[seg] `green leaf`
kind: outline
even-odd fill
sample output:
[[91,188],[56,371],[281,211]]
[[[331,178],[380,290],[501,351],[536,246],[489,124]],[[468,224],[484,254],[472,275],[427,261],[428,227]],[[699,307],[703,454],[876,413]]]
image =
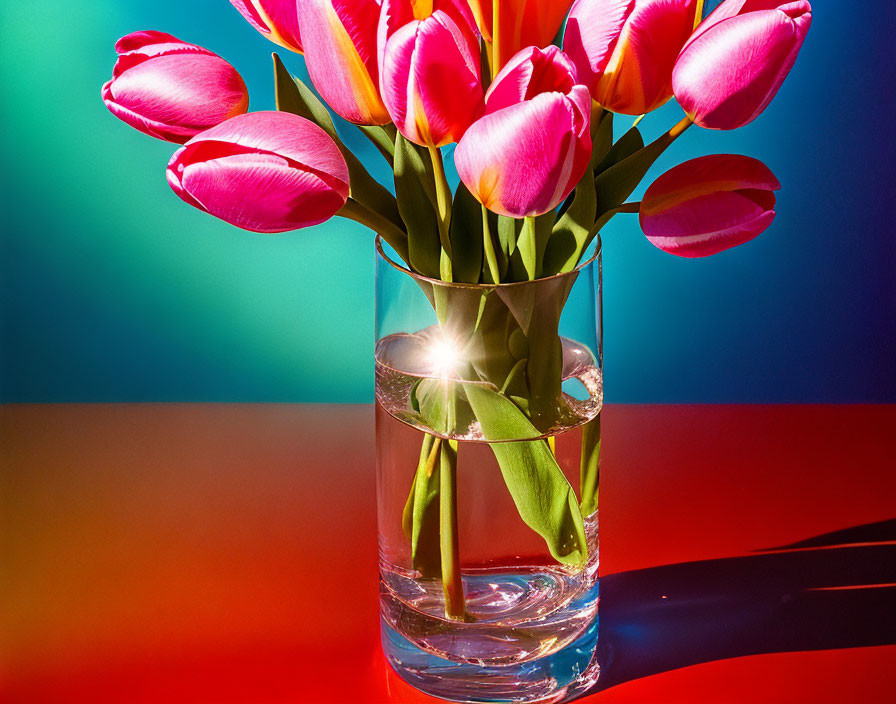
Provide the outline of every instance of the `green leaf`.
[[584,426],[581,443],[580,478],[581,509],[584,516],[591,515],[598,507],[599,481],[599,469],[601,445],[601,418],[599,414]]
[[460,183],[454,197],[453,202],[450,229],[450,237],[452,252],[453,277],[455,282],[479,284],[482,270],[483,252],[484,247],[481,204],[469,191],[464,184]]
[[[593,119],[592,124],[592,134],[593,148],[591,164],[592,168],[596,169],[597,165],[601,163],[609,152],[613,144],[613,128],[614,118],[612,112],[604,111],[598,122]],[[599,111],[597,115],[601,115]]]
[[396,136],[394,169],[395,187],[400,215],[407,229],[410,264],[415,271],[432,278],[439,278],[441,247],[439,236],[439,222],[435,205],[435,193],[425,185],[434,183],[429,159],[424,159],[417,147],[399,134]]
[[576,187],[572,204],[557,222],[553,229],[544,258],[543,275],[552,275],[562,271],[570,270],[576,266],[582,255],[597,213],[597,194],[593,174],[589,169]]
[[380,152],[389,164],[390,166],[394,166],[394,150],[396,131],[395,127],[391,123],[384,126],[377,126],[357,125],[358,129],[369,139]]
[[630,156],[644,147],[643,137],[637,127],[632,127],[614,144],[607,150],[594,170],[598,174],[617,163]]
[[523,521],[544,538],[553,557],[563,564],[581,566],[587,561],[588,549],[583,520],[575,493],[560,468],[546,441],[537,438],[530,441],[498,442],[528,438],[536,438],[540,435],[522,411],[509,399],[483,385],[470,383],[465,385],[466,394],[487,440],[492,441],[491,447],[499,463],[505,482]]
[[300,80],[291,76],[277,54],[274,54],[276,105],[278,110],[298,115],[313,122],[322,128],[334,141],[342,153],[348,167],[350,179],[350,195],[354,199],[388,219],[394,224],[401,227],[401,219],[395,197],[383,186],[372,177],[360,161],[344,144],[338,134],[329,111],[309,87]]
[[[536,267],[536,277],[540,277],[542,273],[544,255],[550,238],[552,229],[556,221],[556,211],[552,210],[535,218],[535,243],[534,259]],[[519,236],[510,258],[509,281],[527,281],[528,275],[523,260],[523,251],[521,251]],[[520,238],[524,235],[523,228],[525,224],[525,220],[518,220],[523,224],[520,228]]]
[[635,190],[650,168],[663,152],[671,141],[661,138],[617,162],[598,175],[596,179],[596,186],[598,198],[598,213],[603,214],[622,204]]
[[504,282],[509,270],[510,262],[515,252],[518,239],[522,229],[524,221],[521,219],[516,219],[505,216],[498,215],[496,229],[498,237],[498,243],[499,247],[496,253],[498,257],[498,263],[502,279]]

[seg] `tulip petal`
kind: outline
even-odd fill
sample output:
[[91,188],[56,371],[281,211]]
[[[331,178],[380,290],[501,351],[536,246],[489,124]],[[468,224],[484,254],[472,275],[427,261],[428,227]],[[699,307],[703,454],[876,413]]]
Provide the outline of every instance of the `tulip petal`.
[[290,168],[287,161],[274,155],[249,153],[231,155],[187,165],[181,178],[182,187],[207,212],[234,225],[251,231],[270,233],[287,231],[318,224],[330,218],[346,202],[319,175],[295,168]]
[[780,189],[780,183],[770,169],[762,162],[756,159],[740,155],[723,155],[707,155],[693,159],[669,170],[656,179],[645,192],[641,210],[644,215],[651,215],[695,197],[719,191],[756,190],[772,191]]
[[650,242],[662,250],[682,257],[703,257],[742,244],[758,235],[770,225],[775,216],[775,191],[781,186],[770,170],[761,161],[740,155],[712,155],[691,160],[673,168],[658,178],[645,192],[639,213],[640,226]]
[[576,69],[572,62],[558,47],[552,45],[542,50],[536,47],[531,47],[522,50],[508,62],[495,78],[486,95],[487,112],[493,112],[532,98],[540,93],[556,91],[567,93],[577,84]]
[[387,124],[391,119],[380,97],[376,41],[380,6],[377,0],[304,0],[299,18],[302,42],[305,50],[307,68],[313,83],[329,105],[342,117],[357,124],[378,125]]
[[248,94],[244,81],[232,66],[209,50],[179,40],[171,35],[153,31],[142,31],[122,37],[116,44],[119,57],[114,67],[112,79],[103,86],[100,96],[111,112],[125,122],[148,135],[182,144],[198,133],[248,109]]
[[678,256],[692,258],[709,256],[745,243],[755,238],[770,226],[776,215],[775,211],[761,207],[752,199],[738,192],[727,192],[702,197],[690,202],[688,208],[674,209],[650,220],[648,225],[642,225],[648,240],[655,246],[664,251]]
[[135,66],[118,76],[109,89],[109,100],[127,110],[133,111],[149,122],[171,126],[185,134],[194,133],[245,111],[248,104],[245,86],[241,79],[227,62],[213,55],[167,55],[157,57]]
[[274,42],[290,50],[301,53],[302,47],[299,32],[296,0],[230,0],[232,4],[254,28]]
[[562,47],[579,69],[579,79],[589,87],[588,78],[592,80],[602,73],[609,62],[624,25],[634,8],[636,0],[577,0],[570,13]]
[[677,98],[687,113],[697,124],[710,129],[734,129],[753,121],[772,100],[792,67],[811,23],[810,5],[806,2],[793,2],[775,9],[754,11],[721,20],[702,32],[698,39],[688,44],[679,57],[673,73],[673,87]]
[[200,135],[189,142],[173,156],[168,166],[167,177],[174,192],[186,202],[241,228],[258,232],[281,232],[314,225],[329,219],[345,204],[349,191],[347,167],[339,149],[320,127],[298,116],[280,112],[265,112],[238,116]]
[[317,126],[300,117],[285,112],[264,111],[250,113],[233,118],[196,136],[188,146],[194,147],[205,142],[225,143],[230,148],[237,146],[243,151],[265,152],[280,155],[304,167],[327,173],[343,184],[344,194],[348,196],[349,172],[341,153],[332,140],[321,128],[311,129],[307,125]]
[[[569,194],[587,165],[587,158],[576,158],[577,152],[590,154],[590,140],[581,140],[582,121],[581,107],[561,93],[544,93],[528,101],[488,114],[473,124],[459,144],[455,153],[455,162],[461,178],[470,191],[488,208],[497,213],[513,217],[543,214],[553,208]],[[579,87],[586,97],[588,91]]]
[[382,84],[384,101],[397,127],[406,138],[420,145],[440,147],[458,140],[483,110],[483,95],[475,37],[468,28],[464,31],[444,12],[438,10],[427,19],[408,23],[391,36],[386,46]]

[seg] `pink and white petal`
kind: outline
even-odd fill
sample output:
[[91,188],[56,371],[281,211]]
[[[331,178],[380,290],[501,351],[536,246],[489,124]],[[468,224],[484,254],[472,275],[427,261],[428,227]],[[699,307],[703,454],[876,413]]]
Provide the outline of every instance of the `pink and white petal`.
[[303,170],[290,167],[287,161],[271,155],[253,154],[237,154],[186,165],[180,180],[181,186],[202,209],[219,218],[244,229],[265,233],[282,232],[315,225],[328,220],[344,205],[345,200],[317,175]]
[[166,141],[183,144],[201,132],[201,130],[195,128],[166,124],[146,118],[125,107],[118,104],[112,99],[107,90],[108,82],[103,89],[103,101],[111,113],[130,126],[150,136]]
[[260,151],[280,155],[294,162],[328,174],[345,184],[346,191],[350,182],[347,166],[340,150],[326,132],[312,122],[291,113],[272,111],[262,111],[239,115],[201,133],[192,140],[188,146],[195,146],[205,142],[220,142],[239,146],[242,151]]
[[635,0],[578,0],[571,9],[564,36],[563,49],[577,67],[579,74],[579,81],[591,88],[596,77],[601,74],[609,62],[624,24],[635,7]]
[[778,10],[763,10],[742,15],[720,22],[683,50],[673,71],[673,87],[677,98],[686,112],[700,125],[712,129],[734,129],[750,122],[760,114],[772,99],[794,64],[805,33],[790,16]]
[[510,106],[515,105],[525,100],[534,70],[534,60],[540,51],[535,47],[528,47],[517,53],[500,71],[486,93],[487,112],[492,113]]
[[387,124],[391,119],[380,97],[376,46],[376,31],[377,14],[369,12],[371,2],[378,13],[379,7],[374,0],[365,0],[350,4],[347,0],[340,0],[336,5],[344,11],[356,3],[363,12],[356,15],[346,15],[347,26],[343,24],[343,18],[328,0],[304,0],[299,18],[302,43],[305,50],[306,65],[313,83],[328,104],[342,117],[357,124]]
[[383,71],[380,78],[382,99],[394,123],[409,140],[416,141],[411,135],[416,135],[416,128],[414,116],[415,108],[414,100],[415,88],[412,84],[413,75],[411,69],[416,48],[419,21],[411,21],[393,33],[384,47]]
[[513,217],[543,214],[558,204],[572,189],[572,170],[575,158],[575,112],[568,98],[558,93],[540,95],[534,99],[485,116],[473,124],[459,144],[455,154],[455,161],[461,178],[474,195],[487,207],[497,213]]
[[433,146],[440,146],[457,141],[483,110],[483,96],[479,67],[474,55],[475,50],[472,44],[472,35],[466,34],[442,11],[438,11],[420,24],[417,40],[417,48],[412,61],[413,83],[418,93],[419,105],[425,117],[425,121]]
[[772,223],[776,215],[774,211],[764,211],[753,220],[731,226],[728,230],[685,236],[648,236],[648,240],[655,246],[666,252],[680,257],[693,258],[710,256],[750,241],[767,229]]
[[648,188],[642,201],[642,211],[648,214],[654,214],[690,198],[720,191],[733,191],[743,189],[757,189],[772,191],[780,189],[780,183],[770,169],[762,162],[756,159],[741,155],[722,154],[705,156],[690,160],[674,167],[657,178]]
[[755,219],[764,212],[774,209],[774,195],[764,191],[772,200],[763,200],[749,191],[722,191],[699,196],[654,213],[646,212],[641,213],[640,218],[642,228],[648,237],[688,237],[694,235],[724,231]]
[[165,55],[146,61],[130,69],[113,80],[109,89],[110,98],[114,103],[150,121],[198,131],[217,124],[228,118],[245,111],[248,106],[248,93],[242,78],[228,63],[216,56],[200,55]]

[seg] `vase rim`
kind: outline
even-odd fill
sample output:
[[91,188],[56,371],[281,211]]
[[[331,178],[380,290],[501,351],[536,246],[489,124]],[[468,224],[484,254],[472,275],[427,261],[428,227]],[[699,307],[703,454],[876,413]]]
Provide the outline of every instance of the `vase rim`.
[[382,235],[377,234],[375,240],[376,251],[380,258],[397,270],[408,275],[417,280],[446,287],[476,289],[501,289],[513,287],[531,285],[577,275],[581,271],[590,266],[600,257],[602,250],[602,242],[599,234],[596,238],[596,247],[592,256],[568,272],[563,272],[546,277],[525,281],[501,283],[497,284],[491,283],[483,283],[475,284],[460,282],[448,282],[420,274],[397,262],[383,249],[383,240]]

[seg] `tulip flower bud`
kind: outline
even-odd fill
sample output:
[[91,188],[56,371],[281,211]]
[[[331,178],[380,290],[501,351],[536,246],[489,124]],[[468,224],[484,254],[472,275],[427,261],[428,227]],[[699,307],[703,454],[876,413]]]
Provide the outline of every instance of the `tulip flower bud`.
[[464,0],[382,0],[382,6],[379,23],[377,40],[380,74],[383,69],[383,57],[387,40],[399,29],[414,20],[425,20],[435,12],[440,10],[447,14],[459,28],[465,31],[468,29],[475,36],[479,32],[469,7]]
[[486,95],[486,114],[471,126],[459,143],[455,153],[455,162],[461,179],[473,195],[493,212],[516,218],[547,213],[563,201],[583,175],[591,157],[592,147],[590,128],[591,98],[586,87],[577,84],[574,65],[556,46],[550,46],[543,50],[533,47],[520,51],[500,72]]
[[647,189],[640,207],[640,225],[649,241],[663,251],[683,257],[699,257],[708,256],[749,241],[769,227],[775,217],[775,191],[780,188],[779,182],[767,166],[753,158],[737,155],[712,155],[693,159],[673,168],[661,176]]
[[112,79],[102,87],[101,96],[108,109],[116,116],[133,127],[153,137],[177,143],[183,143],[203,131],[247,110],[249,100],[246,85],[233,67],[211,51],[182,41],[168,34],[154,31],[141,31],[122,37],[116,44],[118,59],[114,67]]
[[379,0],[301,0],[299,16],[300,30],[308,72],[316,88],[335,112],[350,122],[366,125],[383,125],[392,121],[379,94],[377,35],[381,7]]
[[659,108],[672,97],[672,72],[677,56],[693,31],[697,0],[577,0],[570,13],[563,44],[565,50],[577,67],[579,80],[588,86],[594,99],[603,107],[613,112],[631,115],[639,115]]
[[271,41],[292,51],[302,53],[302,46],[299,31],[297,13],[297,0],[230,0],[232,5],[239,11],[252,26]]
[[754,120],[770,103],[794,64],[811,23],[811,5],[804,0],[785,2],[778,0],[726,0],[698,28],[679,56],[673,74],[673,86],[676,98],[693,122],[705,128],[725,130],[738,128]]
[[386,42],[382,65],[381,86],[384,102],[398,130],[409,140],[423,146],[440,147],[459,140],[472,122],[480,116],[484,108],[477,37],[469,26],[459,26],[445,11],[437,10],[424,20],[413,20],[396,31]]
[[175,153],[168,165],[167,176],[169,184],[178,196],[189,204],[243,229],[265,233],[275,233],[316,225],[329,219],[345,205],[349,192],[349,175],[344,157],[335,143],[320,127],[301,117],[285,112],[257,112],[238,116],[200,134]]
[[[522,49],[530,46],[545,47],[551,43],[559,31],[572,3],[572,0],[500,0],[499,17],[499,56],[493,58],[498,61],[498,66],[502,67]],[[468,0],[470,8],[484,38],[490,43],[494,42],[492,0]]]

